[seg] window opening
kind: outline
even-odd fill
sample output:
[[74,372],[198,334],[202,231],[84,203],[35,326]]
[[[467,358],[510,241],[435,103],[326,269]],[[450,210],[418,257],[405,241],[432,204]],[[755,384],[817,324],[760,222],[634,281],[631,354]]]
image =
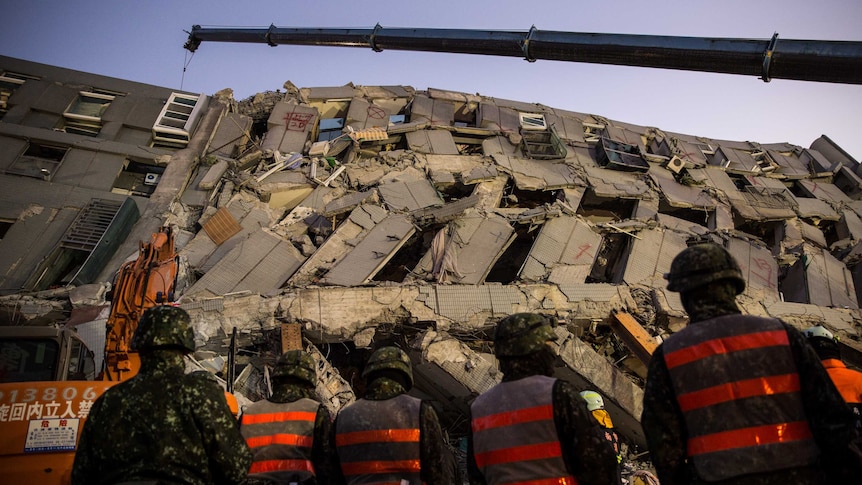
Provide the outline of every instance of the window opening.
[[392,125],[404,124],[406,121],[406,116],[403,114],[396,114],[394,115],[390,115],[389,120],[389,124]]
[[591,222],[596,223],[610,222],[630,219],[636,208],[637,204],[637,199],[608,198],[597,196],[593,190],[589,189],[583,197],[577,210],[577,214],[582,216]]
[[710,227],[710,221],[714,214],[714,210],[701,210],[689,208],[684,208],[674,207],[668,204],[666,200],[662,199],[659,203],[659,213],[668,215],[694,223],[699,224],[705,227]]
[[520,272],[539,233],[538,227],[530,224],[520,224],[515,227],[516,237],[493,266],[485,279],[486,282],[498,282],[504,284],[509,284],[517,281]]
[[772,247],[778,243],[777,234],[778,230],[784,225],[785,221],[761,221],[735,220],[734,225],[736,230],[757,238],[768,247]]
[[23,154],[7,168],[6,173],[31,177],[43,180],[51,180],[51,179],[70,148],[66,147],[31,142]]
[[456,182],[445,186],[440,186],[436,187],[438,192],[444,201],[445,202],[450,202],[462,199],[471,195],[475,187],[474,185],[465,185],[460,182]]
[[475,108],[471,109],[469,104],[463,104],[460,108],[456,106],[454,117],[453,126],[458,127],[477,127],[477,111]]
[[639,146],[616,141],[602,135],[595,148],[597,161],[599,165],[606,168],[624,171],[635,171],[644,172],[649,169],[649,165],[643,157]]
[[114,95],[109,95],[82,91],[75,100],[73,100],[64,112],[64,119],[61,128],[64,132],[88,136],[97,136],[101,130],[102,124],[102,116],[114,99]]
[[165,171],[165,167],[142,163],[127,159],[122,169],[116,178],[111,191],[115,193],[127,195],[134,195],[148,197],[154,192],[160,178]]
[[342,135],[345,121],[345,118],[325,118],[320,120],[319,129],[319,135],[317,141],[330,141]]
[[540,207],[546,204],[553,204],[556,199],[556,195],[557,191],[527,191],[519,189],[514,185],[513,179],[509,179],[504,190],[504,195],[501,202],[501,208],[513,207],[520,208],[533,208]]
[[403,282],[412,272],[417,266],[424,255],[430,250],[432,241],[439,230],[445,227],[445,224],[435,224],[425,228],[421,231],[416,231],[388,262],[372,279],[374,281],[382,281]]
[[602,242],[590,274],[586,279],[586,283],[606,283],[617,284],[622,277],[623,267],[626,259],[627,249],[630,245],[631,237],[625,234],[614,232],[603,235]]
[[562,142],[551,127],[547,125],[544,115],[532,113],[519,113],[520,127],[519,131],[522,138],[521,146],[525,156],[535,159],[558,159],[565,158],[567,151]]
[[67,380],[95,380],[95,363],[93,351],[87,348],[81,340],[73,337],[70,343],[70,355],[69,364],[66,377]]

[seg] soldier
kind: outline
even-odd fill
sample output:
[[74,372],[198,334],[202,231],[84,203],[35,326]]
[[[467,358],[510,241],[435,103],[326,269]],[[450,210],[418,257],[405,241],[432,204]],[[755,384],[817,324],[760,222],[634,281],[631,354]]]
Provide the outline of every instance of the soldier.
[[839,392],[853,411],[856,418],[856,429],[862,432],[862,372],[848,368],[841,359],[840,350],[837,338],[833,334],[823,327],[819,325],[806,329],[803,333],[817,354]]
[[157,306],[145,311],[130,344],[132,349],[140,353],[141,371],[129,380],[108,389],[92,406],[82,432],[72,471],[72,484],[113,484],[123,482],[205,484],[224,484],[239,483],[245,478],[252,457],[227,404],[224,392],[207,372],[184,373],[183,355],[195,350],[189,315],[179,307]]
[[668,291],[677,291],[692,324],[666,339],[654,353],[649,364],[643,404],[642,423],[652,457],[662,485],[705,482],[727,484],[790,484],[850,483],[843,481],[858,463],[847,451],[853,435],[852,416],[813,351],[799,332],[778,319],[742,315],[734,299],[745,289],[745,281],[737,263],[723,247],[712,242],[688,247],[675,257],[666,278]]
[[493,485],[507,483],[616,484],[620,482],[616,457],[612,449],[605,440],[598,424],[589,413],[585,402],[570,383],[552,377],[556,354],[548,344],[555,337],[548,319],[540,314],[520,313],[505,317],[496,327],[494,338],[495,352],[503,375],[502,382],[479,396],[471,405],[471,433],[468,438],[468,473],[471,484]]
[[337,458],[340,462],[340,469],[349,484],[451,485],[459,482],[452,454],[446,446],[436,412],[429,403],[407,395],[413,384],[411,359],[400,348],[388,346],[380,348],[372,354],[365,366],[362,375],[368,382],[365,396],[344,408],[336,418],[335,425]]
[[317,382],[316,364],[312,356],[302,350],[291,350],[279,357],[272,374],[273,393],[270,398],[255,403],[245,408],[241,421],[241,431],[253,453],[253,459],[246,484],[291,483],[312,485],[334,483],[332,470],[331,421],[329,411],[315,399],[315,389]]

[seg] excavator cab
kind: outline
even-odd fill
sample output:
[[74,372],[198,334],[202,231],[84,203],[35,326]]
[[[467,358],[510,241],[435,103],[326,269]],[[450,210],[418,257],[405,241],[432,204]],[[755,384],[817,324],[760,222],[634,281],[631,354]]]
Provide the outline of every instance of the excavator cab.
[[94,354],[72,328],[65,328],[22,326],[0,326],[0,437],[0,483],[30,483],[53,484],[68,483],[78,437],[88,410],[94,400],[113,384],[95,381],[96,369]]
[[81,380],[95,380],[96,374],[94,354],[73,330],[48,327],[0,327],[0,383]]

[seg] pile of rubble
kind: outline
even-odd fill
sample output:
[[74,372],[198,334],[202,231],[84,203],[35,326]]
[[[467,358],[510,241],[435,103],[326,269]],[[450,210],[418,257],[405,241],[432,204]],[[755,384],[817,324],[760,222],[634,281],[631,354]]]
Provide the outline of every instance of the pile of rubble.
[[[191,314],[199,346],[198,365],[224,376],[231,333],[238,329],[235,389],[247,400],[266,396],[269,370],[283,348],[285,325],[299,325],[302,335],[291,344],[312,350],[321,366],[319,392],[333,413],[361,394],[360,368],[374,346],[393,342],[410,351],[416,371],[416,395],[433,400],[453,444],[466,434],[468,402],[500,380],[489,335],[498,319],[513,312],[532,311],[553,315],[557,323],[558,374],[582,388],[600,390],[633,459],[646,449],[639,423],[645,365],[652,347],[688,322],[677,295],[666,291],[663,277],[673,257],[693,240],[712,240],[725,246],[741,264],[748,284],[739,304],[747,314],[778,316],[800,328],[823,323],[842,337],[850,359],[859,359],[860,313],[855,285],[862,237],[862,181],[853,160],[823,136],[808,149],[787,143],[769,144],[706,139],[533,104],[435,89],[353,86],[299,89],[287,82],[284,92],[267,92],[237,103],[228,89],[214,96],[222,115],[184,189],[164,216],[175,229],[182,264],[178,303]],[[50,311],[45,298],[3,297],[5,305],[33,306],[33,315]]]

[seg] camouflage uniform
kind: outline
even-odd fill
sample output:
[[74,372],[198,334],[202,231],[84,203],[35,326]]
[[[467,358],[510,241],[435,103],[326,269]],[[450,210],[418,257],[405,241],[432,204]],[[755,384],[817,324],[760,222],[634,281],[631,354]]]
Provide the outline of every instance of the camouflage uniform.
[[[665,340],[654,353],[648,367],[648,376],[644,392],[642,423],[654,464],[663,485],[705,483],[688,454],[688,427],[675,390],[676,384],[666,362],[666,350],[673,340],[689,334],[700,325],[721,322],[754,326],[767,324],[785,331],[801,387],[798,393],[812,435],[820,454],[819,462],[804,466],[804,458],[800,457],[798,466],[732,477],[709,483],[740,484],[785,484],[850,483],[842,481],[858,464],[846,449],[853,432],[850,426],[852,418],[815,354],[806,344],[800,332],[780,321],[742,315],[734,300],[744,289],[744,280],[737,264],[723,248],[714,244],[691,246],[676,257],[668,275],[668,290],[679,292],[691,322],[689,327]],[[714,373],[732,374],[744,379],[767,378],[775,362],[767,358],[765,349],[756,364],[732,369],[716,368]],[[749,415],[743,419],[765,419],[768,424],[772,410],[763,410],[764,416]],[[731,470],[740,464],[724,461],[721,466]],[[754,360],[759,353],[748,357]],[[782,414],[784,408],[775,408]]]
[[[582,485],[620,483],[617,460],[613,450],[604,437],[603,431],[587,409],[586,403],[577,390],[568,381],[556,379],[552,388],[553,421],[566,469]],[[556,358],[554,351],[545,342],[555,337],[545,318],[535,314],[514,314],[500,323],[495,338],[495,352],[500,360],[500,367],[504,374],[502,383],[513,382],[533,376],[551,376]],[[467,471],[470,483],[476,485],[487,485],[487,480],[477,464],[474,449],[474,437],[472,432],[468,437]],[[505,326],[507,321],[534,331],[525,331],[521,337],[504,342],[500,337],[500,326]]]
[[132,342],[132,350],[141,350],[141,371],[129,380],[110,388],[93,404],[82,432],[72,471],[72,484],[110,484],[129,481],[149,481],[163,483],[209,484],[239,483],[245,476],[251,461],[251,456],[226,401],[224,392],[207,372],[184,373],[183,353],[193,350],[194,344],[187,313],[177,307],[155,307],[146,311]]
[[[420,477],[423,483],[429,485],[451,485],[461,482],[452,452],[448,449],[435,409],[426,401],[422,401],[419,408],[420,452]],[[400,370],[396,370],[386,364],[378,367],[366,365],[362,376],[370,379],[364,397],[359,401],[379,402],[389,400],[406,394],[412,386],[412,368],[408,365]],[[396,347],[392,352],[409,362],[409,357]],[[333,431],[338,432],[340,413],[333,426]],[[339,457],[336,456],[341,480],[346,481],[341,473]],[[384,347],[374,353],[390,352],[390,348]]]
[[[317,382],[316,365],[312,357],[303,351],[289,351],[282,356],[277,363],[272,375],[273,383],[273,394],[265,401],[284,404],[284,410],[290,410],[289,404],[305,399],[317,401],[318,399],[314,391],[314,386]],[[319,405],[316,412],[310,458],[314,468],[315,478],[301,483],[312,485],[316,483],[336,485],[342,483],[333,463],[332,428],[330,415],[326,407]],[[274,459],[265,446],[259,449],[253,449],[254,461],[269,459]],[[250,485],[282,482],[263,477],[259,478],[251,474],[244,484]],[[249,438],[248,428],[242,420],[240,429],[244,437]],[[296,354],[301,361],[298,365],[293,363]],[[245,411],[250,411],[254,404]],[[276,454],[279,450],[273,450]]]

